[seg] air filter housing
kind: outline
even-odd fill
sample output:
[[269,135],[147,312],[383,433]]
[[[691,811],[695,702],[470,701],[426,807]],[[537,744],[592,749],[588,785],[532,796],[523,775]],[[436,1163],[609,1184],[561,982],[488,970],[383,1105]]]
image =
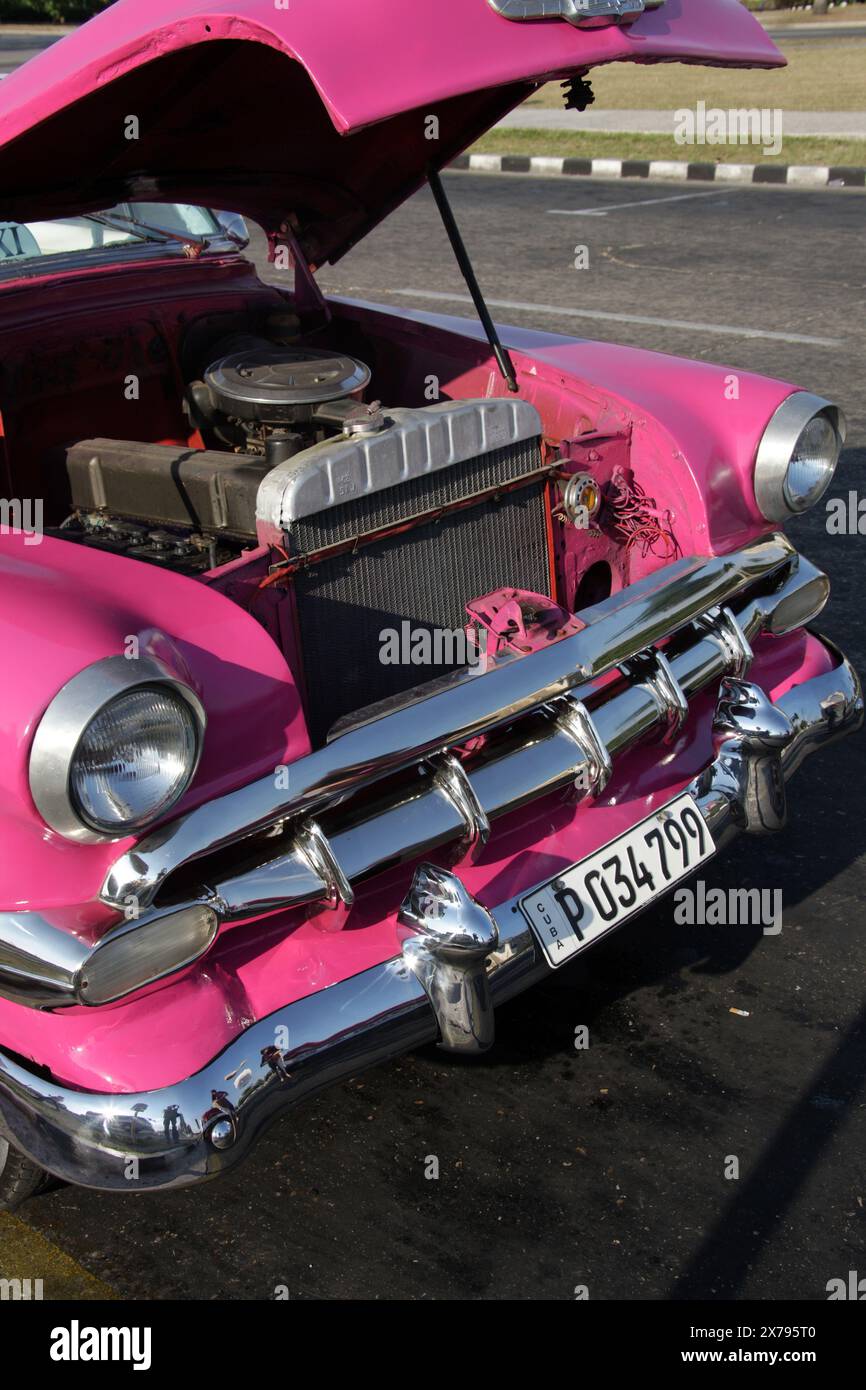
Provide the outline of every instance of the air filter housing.
[[370,368],[348,355],[321,350],[313,351],[280,347],[266,348],[254,346],[222,358],[207,369],[204,380],[215,408],[232,418],[269,424],[291,423],[308,418],[312,407],[354,395],[364,389],[370,380]]

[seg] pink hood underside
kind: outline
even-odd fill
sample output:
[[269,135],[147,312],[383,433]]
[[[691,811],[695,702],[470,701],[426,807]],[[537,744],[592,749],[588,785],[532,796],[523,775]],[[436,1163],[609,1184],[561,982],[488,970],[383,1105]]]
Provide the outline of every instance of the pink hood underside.
[[[785,63],[772,41],[738,0],[669,0],[629,25],[579,29],[558,18],[518,24],[495,13],[485,0],[294,0],[285,10],[266,0],[121,0],[9,77],[0,86],[0,217],[27,220],[100,208],[127,199],[195,202],[238,210],[273,231],[290,219],[315,263],[341,255],[423,182],[428,165],[443,166],[543,81],[616,60],[772,67]],[[430,139],[429,115],[439,118],[438,139]],[[138,120],[139,138],[128,139],[130,115]],[[639,104],[640,76],[635,73],[635,101]]]

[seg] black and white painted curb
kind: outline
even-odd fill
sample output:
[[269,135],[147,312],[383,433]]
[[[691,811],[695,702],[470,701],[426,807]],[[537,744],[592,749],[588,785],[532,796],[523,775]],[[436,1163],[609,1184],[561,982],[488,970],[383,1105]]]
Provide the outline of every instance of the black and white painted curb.
[[638,178],[728,183],[775,184],[802,187],[866,187],[866,168],[849,166],[778,165],[764,163],[748,164],[625,159],[482,154],[462,154],[452,162],[450,168],[493,173],[525,173],[548,176],[578,176],[604,178]]

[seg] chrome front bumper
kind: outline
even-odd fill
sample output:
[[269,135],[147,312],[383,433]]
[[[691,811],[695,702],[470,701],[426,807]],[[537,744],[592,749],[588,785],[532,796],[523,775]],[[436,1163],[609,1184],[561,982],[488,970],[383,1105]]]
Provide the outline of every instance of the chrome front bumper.
[[[87,982],[97,972],[101,952],[146,942],[148,931],[169,932],[176,913],[204,911],[217,927],[315,903],[322,911],[352,904],[355,884],[387,868],[443,853],[445,845],[459,843],[464,856],[485,843],[501,817],[564,788],[587,799],[600,795],[618,759],[649,736],[668,744],[688,717],[690,701],[726,677],[743,678],[751,666],[752,644],[767,634],[779,636],[814,619],[826,603],[830,582],[780,535],[762,537],[730,555],[679,560],[581,613],[583,629],[540,638],[534,652],[497,658],[491,670],[449,676],[376,709],[288,769],[288,789],[271,775],[212,800],[145,837],[115,862],[102,888],[107,927],[93,946],[36,911],[0,912],[0,996],[40,1009],[92,1003]],[[144,985],[172,973],[173,965],[139,982]]]
[[[240,1161],[267,1125],[281,1113],[335,1083],[398,1054],[437,1040],[449,1050],[479,1051],[493,1038],[493,1006],[528,987],[549,970],[527,924],[511,900],[490,913],[469,897],[456,875],[426,865],[416,872],[401,918],[412,931],[400,956],[286,1007],[257,1023],[200,1072],[171,1088],[137,1095],[76,1092],[38,1076],[0,1051],[0,1126],[31,1159],[67,1181],[104,1190],[139,1191],[183,1186],[213,1177]],[[740,830],[759,833],[779,829],[785,820],[785,783],[811,752],[861,726],[864,700],[856,672],[833,648],[836,667],[805,682],[772,704],[760,688],[734,676],[723,679],[714,726],[715,758],[690,786],[719,848]]]

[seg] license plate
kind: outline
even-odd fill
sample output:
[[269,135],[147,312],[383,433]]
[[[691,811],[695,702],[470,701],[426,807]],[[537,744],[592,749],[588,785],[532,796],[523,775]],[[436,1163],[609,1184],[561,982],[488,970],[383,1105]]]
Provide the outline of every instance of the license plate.
[[599,937],[647,905],[713,855],[715,847],[709,830],[692,796],[683,794],[589,857],[556,876],[521,899],[520,904],[552,967],[560,966]]

